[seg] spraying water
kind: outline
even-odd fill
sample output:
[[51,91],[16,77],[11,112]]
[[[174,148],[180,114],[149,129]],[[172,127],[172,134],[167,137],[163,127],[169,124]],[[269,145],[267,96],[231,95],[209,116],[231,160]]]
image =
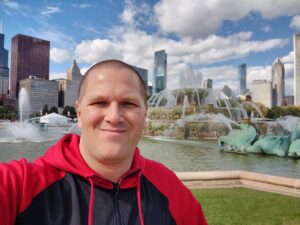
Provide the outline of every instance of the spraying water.
[[28,96],[26,89],[22,87],[19,92],[19,98],[18,102],[19,110],[20,121],[21,123],[25,121],[25,120],[29,118],[30,110],[30,104]]

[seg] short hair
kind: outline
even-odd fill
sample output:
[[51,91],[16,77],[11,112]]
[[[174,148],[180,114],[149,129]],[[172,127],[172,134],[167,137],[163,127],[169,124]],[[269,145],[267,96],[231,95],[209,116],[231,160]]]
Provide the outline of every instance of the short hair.
[[111,59],[107,60],[101,61],[95,64],[88,69],[81,80],[80,84],[79,85],[77,96],[78,100],[80,100],[82,92],[83,92],[84,86],[88,77],[88,76],[94,69],[104,67],[124,68],[132,71],[138,77],[141,89],[141,93],[145,103],[147,106],[147,88],[140,74],[133,66],[122,61],[113,59]]

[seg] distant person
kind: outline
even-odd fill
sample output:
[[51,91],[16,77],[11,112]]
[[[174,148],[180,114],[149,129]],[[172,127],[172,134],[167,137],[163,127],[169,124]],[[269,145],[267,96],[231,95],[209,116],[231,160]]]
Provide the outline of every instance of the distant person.
[[144,128],[147,108],[146,91],[143,82],[133,67],[121,61],[113,60],[108,60],[96,64],[87,71],[81,82],[78,94],[77,109],[78,125],[81,129],[81,136],[74,134],[69,134],[63,137],[42,156],[30,163],[24,159],[0,164],[0,225],[21,225],[25,224],[36,225],[114,225],[203,225],[207,224],[200,205],[190,192],[181,182],[172,171],[157,162],[144,158],[137,147]]

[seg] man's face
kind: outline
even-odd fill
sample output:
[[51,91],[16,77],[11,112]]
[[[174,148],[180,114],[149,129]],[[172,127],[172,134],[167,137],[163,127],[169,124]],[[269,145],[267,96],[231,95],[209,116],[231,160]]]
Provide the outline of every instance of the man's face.
[[146,107],[141,92],[141,88],[138,77],[131,70],[124,68],[114,68],[106,67],[99,69],[95,69],[91,71],[85,85],[84,92],[77,105],[78,125],[81,129],[81,134],[80,147],[81,151],[85,151],[91,157],[99,162],[114,163],[120,162],[124,160],[130,160],[133,154],[135,148],[140,138],[145,125]]

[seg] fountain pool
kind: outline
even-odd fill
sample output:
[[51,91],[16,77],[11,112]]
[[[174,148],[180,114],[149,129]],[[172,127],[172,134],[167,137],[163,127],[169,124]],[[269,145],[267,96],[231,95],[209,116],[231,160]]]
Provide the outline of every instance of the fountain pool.
[[[299,160],[288,158],[283,158],[274,156],[255,154],[251,154],[246,157],[243,155],[226,153],[221,151],[216,141],[214,140],[186,140],[159,138],[157,137],[154,138],[144,137],[138,145],[140,147],[142,154],[148,158],[161,162],[174,171],[212,171],[235,170],[240,170],[270,174],[280,176],[296,178],[300,178],[300,164]],[[31,160],[43,154],[48,147],[55,143],[55,140],[49,140],[41,142],[27,142],[29,141],[15,143],[11,142],[6,142],[2,140],[0,147],[0,161],[2,162],[23,157]]]

